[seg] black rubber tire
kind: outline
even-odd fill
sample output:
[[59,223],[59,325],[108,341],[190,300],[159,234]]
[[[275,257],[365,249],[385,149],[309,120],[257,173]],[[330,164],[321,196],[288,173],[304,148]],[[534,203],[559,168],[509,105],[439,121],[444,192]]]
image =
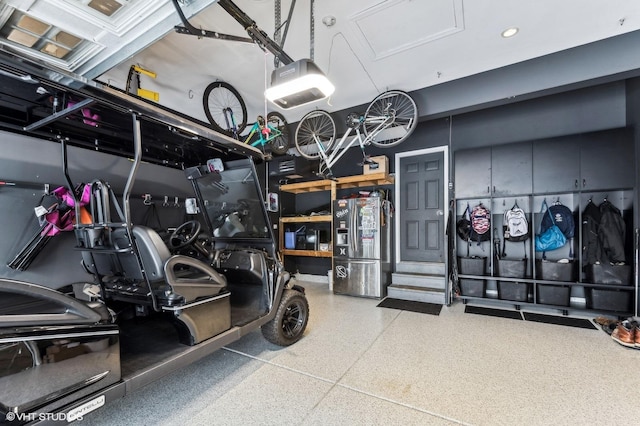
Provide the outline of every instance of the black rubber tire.
[[224,117],[224,110],[229,107],[233,112],[237,127],[235,134],[240,135],[247,125],[247,110],[244,101],[237,90],[231,85],[223,81],[215,81],[207,86],[204,92],[203,99],[203,105],[205,113],[213,129],[226,135],[234,137],[234,133],[233,129],[229,128]]
[[295,145],[302,157],[313,160],[319,158],[321,154],[316,143],[315,138],[320,140],[325,153],[329,153],[336,137],[336,129],[335,122],[332,117],[328,112],[321,110],[317,110],[307,113],[300,121],[296,129],[295,136]]
[[286,154],[290,146],[290,134],[288,122],[286,120],[283,115],[277,112],[269,112],[267,115],[267,123],[281,132],[281,135],[272,139],[269,143],[271,151],[274,155],[282,155]]
[[288,346],[296,342],[302,338],[308,322],[309,314],[309,307],[308,302],[304,294],[299,291],[290,289],[284,289],[281,300],[276,312],[275,318],[261,327],[262,333],[266,340],[280,346]]
[[395,146],[407,139],[415,129],[418,123],[418,113],[417,106],[414,100],[405,92],[397,90],[391,90],[378,95],[370,104],[365,113],[365,117],[363,129],[365,135],[369,136],[378,125],[370,122],[372,117],[380,117],[385,115],[385,109],[390,108],[394,111],[395,116],[390,126],[379,134],[374,136],[371,140],[372,144],[379,147],[384,148]]

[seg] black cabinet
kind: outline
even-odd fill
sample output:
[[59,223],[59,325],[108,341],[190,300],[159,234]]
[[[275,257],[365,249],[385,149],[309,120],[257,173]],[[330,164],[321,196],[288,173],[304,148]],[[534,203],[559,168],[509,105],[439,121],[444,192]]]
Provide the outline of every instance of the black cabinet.
[[538,194],[580,191],[589,191],[628,188],[634,187],[634,151],[633,138],[626,129],[617,129],[604,132],[596,132],[583,135],[533,142],[533,192]]
[[532,192],[532,152],[531,143],[518,143],[485,148],[481,148],[458,151],[455,155],[455,180],[456,198],[462,198],[485,196],[505,196],[527,194]]
[[480,148],[458,151],[455,154],[455,169],[454,173],[456,197],[461,198],[480,196],[489,196],[491,189],[491,148]]
[[569,192],[579,190],[580,162],[580,148],[578,142],[574,140],[550,139],[552,140],[536,141],[533,144],[533,192],[539,194]]
[[497,146],[491,148],[491,170],[492,192],[493,196],[507,196],[524,194],[528,194],[532,192],[532,147],[531,143],[520,143],[518,144],[513,144]]
[[635,177],[633,140],[629,132],[624,129],[589,135],[580,146],[580,189],[584,191],[605,190],[623,188],[633,188]]

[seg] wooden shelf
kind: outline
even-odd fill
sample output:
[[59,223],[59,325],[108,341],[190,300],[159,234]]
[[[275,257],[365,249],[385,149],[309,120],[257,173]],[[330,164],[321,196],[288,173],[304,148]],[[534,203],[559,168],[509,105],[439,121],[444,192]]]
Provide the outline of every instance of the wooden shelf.
[[335,185],[339,188],[350,188],[368,186],[390,185],[394,183],[394,176],[390,176],[389,174],[383,172],[381,173],[374,173],[338,178]]
[[283,217],[279,220],[283,223],[298,223],[303,222],[307,223],[328,222],[332,222],[332,215],[316,215],[314,216],[301,216],[287,217]]
[[380,173],[375,173],[351,176],[341,177],[334,180],[328,180],[330,179],[303,182],[281,185],[279,190],[296,194],[333,190],[333,188],[351,188],[369,186],[390,185],[394,183],[394,176],[382,172]]
[[[394,182],[394,177],[384,172],[375,173],[337,178],[332,180],[327,179],[280,185],[280,191],[298,194],[311,193],[325,191],[330,191],[330,198],[332,202],[336,199],[336,189],[386,185],[392,185]],[[284,224],[291,223],[317,223],[326,222],[331,223],[333,219],[332,215],[317,215],[313,216],[305,216],[281,217],[279,227],[280,253],[284,256],[298,256],[332,258],[332,250],[326,251],[285,249],[281,246],[284,244]]]
[[285,249],[280,249],[280,253],[284,255],[298,256],[317,257],[321,257],[332,258],[332,251],[321,251],[307,250]]
[[336,182],[332,180],[324,179],[326,180],[309,181],[290,184],[285,184],[280,186],[280,190],[286,192],[294,193],[295,194],[325,191],[331,190],[332,186]]

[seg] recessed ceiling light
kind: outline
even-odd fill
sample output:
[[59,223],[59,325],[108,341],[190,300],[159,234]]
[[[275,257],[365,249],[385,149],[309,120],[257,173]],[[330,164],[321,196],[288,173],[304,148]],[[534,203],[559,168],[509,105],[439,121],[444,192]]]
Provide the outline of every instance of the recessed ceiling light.
[[516,35],[518,33],[519,29],[516,27],[512,27],[504,30],[501,34],[502,37],[505,38],[509,38]]

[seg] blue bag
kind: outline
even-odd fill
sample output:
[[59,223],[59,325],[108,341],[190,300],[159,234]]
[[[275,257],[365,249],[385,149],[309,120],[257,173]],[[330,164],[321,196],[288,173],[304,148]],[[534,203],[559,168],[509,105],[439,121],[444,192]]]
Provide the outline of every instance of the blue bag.
[[566,244],[567,240],[563,232],[556,224],[546,203],[545,199],[542,204],[541,211],[546,207],[547,213],[551,219],[551,225],[546,228],[543,232],[541,223],[540,233],[535,236],[535,252],[544,252],[558,249],[562,247]]
[[542,218],[541,227],[541,234],[554,223],[559,228],[567,239],[574,238],[575,228],[573,213],[568,207],[557,202],[547,207],[550,215],[546,215]]

